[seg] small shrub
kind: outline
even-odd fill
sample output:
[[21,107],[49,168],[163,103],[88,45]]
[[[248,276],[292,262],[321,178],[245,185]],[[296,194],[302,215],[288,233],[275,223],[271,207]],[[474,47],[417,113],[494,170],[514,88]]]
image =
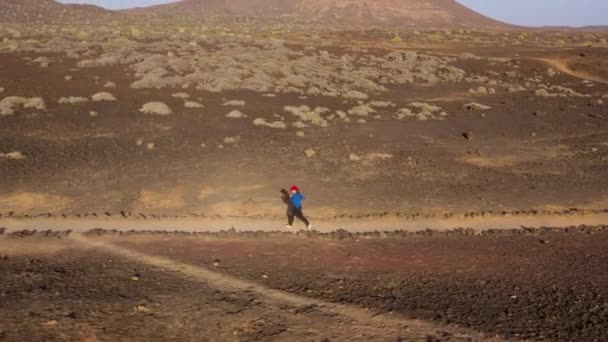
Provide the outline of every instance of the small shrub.
[[71,96],[69,97],[61,97],[58,101],[59,104],[80,104],[89,102],[89,99],[84,97],[77,97]]
[[190,95],[186,93],[182,92],[180,92],[172,94],[172,97],[182,99],[184,100],[190,98]]
[[270,122],[272,123],[267,122],[262,118],[256,118],[253,122],[254,125],[259,126],[264,126],[272,128],[280,129],[284,129],[287,127],[285,123],[281,121]]
[[237,110],[234,110],[227,114],[226,113],[226,117],[229,118],[238,119],[242,118],[246,118],[248,116],[243,113]]
[[162,115],[169,115],[173,113],[170,107],[165,104],[166,103],[159,102],[153,101],[155,102],[149,102],[145,104],[140,108],[140,112],[147,114]]
[[246,102],[242,100],[229,100],[231,101],[227,101],[222,104],[224,106],[241,106],[241,107],[246,105]]
[[14,152],[4,153],[0,153],[0,158],[2,158],[12,160],[21,160],[27,158],[19,151],[12,151]]
[[240,136],[237,136],[233,137],[225,137],[223,140],[225,144],[233,144],[237,143],[240,139]]
[[373,108],[367,105],[361,105],[354,107],[347,112],[351,115],[353,115],[366,117],[370,114],[377,112]]
[[17,111],[19,107],[26,108],[31,108],[39,110],[46,110],[46,105],[44,101],[41,97],[36,97],[28,98],[16,96],[9,96],[0,101],[0,115],[4,116],[13,114]]
[[354,90],[349,90],[351,91],[346,92],[343,97],[347,99],[356,100],[366,100],[368,99],[368,95],[362,92]]
[[107,92],[100,92],[91,96],[91,98],[93,102],[110,101],[116,101],[116,99],[111,93]]
[[188,101],[184,103],[184,106],[187,108],[194,109],[203,108],[205,107],[201,104],[197,102],[193,101]]

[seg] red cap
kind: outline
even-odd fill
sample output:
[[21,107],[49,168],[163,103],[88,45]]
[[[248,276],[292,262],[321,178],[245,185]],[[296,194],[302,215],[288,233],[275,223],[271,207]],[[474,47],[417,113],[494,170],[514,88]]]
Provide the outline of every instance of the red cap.
[[290,188],[290,191],[294,191],[299,192],[299,190],[298,186],[294,185]]

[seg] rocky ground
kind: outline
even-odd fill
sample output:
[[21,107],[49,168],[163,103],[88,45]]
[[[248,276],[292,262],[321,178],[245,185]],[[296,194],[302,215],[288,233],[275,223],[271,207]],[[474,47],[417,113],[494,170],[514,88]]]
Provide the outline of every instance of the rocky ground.
[[308,213],[318,217],[379,212],[443,213],[491,210],[604,209],[608,138],[606,128],[606,98],[608,86],[602,82],[601,64],[589,62],[583,71],[580,59],[599,60],[606,54],[604,35],[583,33],[450,31],[334,31],[321,27],[305,34],[302,27],[276,23],[211,23],[189,29],[169,26],[161,33],[142,25],[110,24],[96,27],[3,25],[1,31],[5,38],[0,45],[0,121],[0,169],[2,173],[0,205],[4,214],[46,214],[125,213],[152,215],[192,213],[227,216],[282,216],[279,190],[296,182],[306,192]]
[[0,286],[0,338],[8,341],[23,340],[266,340],[416,340],[437,341],[505,339],[564,340],[605,340],[608,315],[606,296],[607,228],[603,226],[555,230],[551,229],[498,231],[475,235],[462,231],[379,237],[372,234],[330,236],[267,234],[118,233],[97,230],[81,236],[72,234],[14,232],[1,238],[0,273],[3,280]]
[[[549,229],[487,230],[523,226],[602,224],[608,205],[608,110],[608,83],[604,61],[608,53],[605,33],[447,29],[374,29],[302,24],[265,20],[213,19],[157,25],[153,18],[144,23],[134,18],[131,22],[110,21],[95,26],[74,23],[35,25],[0,23],[0,221],[8,229],[0,241],[0,338],[8,341],[31,340],[289,340],[497,340],[501,339],[606,340],[608,305],[606,301],[606,226],[557,231]],[[286,213],[278,190],[298,183],[307,197],[305,210],[322,234],[208,232],[222,228],[274,230]],[[81,233],[98,226],[122,231],[95,230],[85,235],[48,231],[59,228]],[[395,233],[353,234],[376,229],[405,229]],[[200,233],[162,233],[170,226]],[[471,227],[446,233],[424,230],[460,227]]]

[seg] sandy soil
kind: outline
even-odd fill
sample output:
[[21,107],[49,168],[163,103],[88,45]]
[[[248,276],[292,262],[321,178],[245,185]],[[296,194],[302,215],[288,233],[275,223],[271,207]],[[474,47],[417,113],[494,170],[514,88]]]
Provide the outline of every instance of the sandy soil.
[[272,235],[250,237],[236,234],[231,237],[199,236],[188,233],[124,234],[96,231],[85,235],[61,234],[32,237],[22,234],[12,234],[1,239],[0,271],[3,281],[0,286],[1,315],[0,336],[8,340],[152,340],[156,339],[197,340],[375,340],[480,340],[499,339],[604,340],[608,315],[606,297],[607,226],[560,230],[496,231],[474,237],[463,232],[447,234],[439,233],[385,238],[338,236],[327,238]]

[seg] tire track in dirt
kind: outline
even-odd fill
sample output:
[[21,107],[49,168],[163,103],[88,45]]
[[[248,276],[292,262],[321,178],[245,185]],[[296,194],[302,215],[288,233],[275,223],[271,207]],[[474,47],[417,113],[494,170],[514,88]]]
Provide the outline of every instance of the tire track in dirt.
[[454,326],[445,326],[430,322],[402,317],[395,315],[379,314],[354,306],[330,303],[277,290],[243,280],[227,275],[212,271],[206,268],[176,261],[168,258],[151,255],[117,246],[107,242],[91,239],[79,234],[73,234],[69,237],[85,246],[99,249],[123,257],[147,264],[168,271],[182,274],[206,284],[219,290],[223,290],[254,293],[265,299],[269,304],[277,306],[277,310],[284,304],[306,307],[313,306],[326,313],[346,317],[363,325],[371,325],[386,330],[388,337],[391,332],[407,331],[408,335],[417,339],[426,340],[429,333],[440,331],[448,332],[453,338],[471,341],[501,341],[499,338],[484,336],[482,333]]
[[568,65],[566,61],[560,59],[548,58],[531,58],[531,60],[539,61],[544,63],[554,68],[558,71],[567,75],[577,78],[604,84],[608,84],[608,80],[605,80],[599,77],[576,71],[571,69]]

